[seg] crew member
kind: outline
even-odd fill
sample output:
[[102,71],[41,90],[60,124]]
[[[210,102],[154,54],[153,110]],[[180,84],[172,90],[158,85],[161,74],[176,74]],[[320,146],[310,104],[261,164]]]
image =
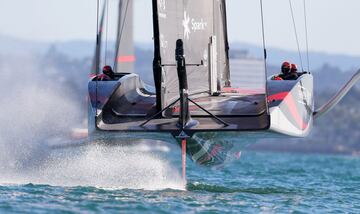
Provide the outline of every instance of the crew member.
[[291,67],[291,71],[292,73],[296,73],[298,77],[302,76],[303,74],[307,74],[309,73],[305,71],[301,72],[298,72],[298,70],[296,64],[292,64]]
[[272,80],[286,80],[290,72],[291,68],[291,64],[288,62],[286,61],[282,63],[281,70],[281,74],[278,75],[273,77]]
[[105,67],[104,65],[102,72],[104,73],[97,75],[96,80],[101,81],[108,81],[113,80],[115,79],[115,75],[111,67],[111,66],[106,65]]
[[297,66],[296,64],[291,64],[291,66],[289,74],[284,77],[285,80],[297,80],[299,76]]
[[103,74],[107,75],[110,79],[110,80],[114,80],[115,78],[115,74],[111,66],[107,65],[103,67]]
[[291,64],[291,68],[290,72],[295,73],[297,73],[298,69],[297,70],[297,65],[295,64]]

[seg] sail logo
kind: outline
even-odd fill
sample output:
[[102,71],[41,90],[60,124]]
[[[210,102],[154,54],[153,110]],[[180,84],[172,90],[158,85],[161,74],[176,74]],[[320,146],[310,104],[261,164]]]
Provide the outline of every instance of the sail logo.
[[158,0],[159,8],[163,10],[166,10],[166,0]]
[[207,22],[203,21],[203,19],[202,19],[199,21],[198,22],[193,19],[191,20],[192,26],[192,30],[195,32],[201,30],[205,30],[207,26]]
[[183,22],[184,32],[184,39],[185,37],[188,41],[190,37],[190,31],[191,33],[189,25],[190,23],[190,18],[186,11],[184,11],[184,18]]
[[158,0],[158,4],[159,10],[158,14],[160,18],[166,19],[167,18],[166,9],[166,0]]
[[[203,31],[207,29],[208,23],[203,20],[204,19],[197,20],[193,18],[190,18],[190,17],[185,10],[184,13],[184,19],[182,23],[184,28],[184,38],[188,40],[190,39],[190,37],[191,31],[195,32],[199,31]],[[191,23],[191,28],[190,26]]]

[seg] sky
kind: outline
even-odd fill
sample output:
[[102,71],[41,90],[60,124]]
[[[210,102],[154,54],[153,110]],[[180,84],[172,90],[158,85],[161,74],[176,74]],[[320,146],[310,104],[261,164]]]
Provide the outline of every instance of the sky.
[[[29,40],[50,42],[76,40],[94,40],[96,32],[96,0],[0,0],[0,34]],[[360,18],[360,0],[306,0],[307,11],[309,46],[309,50],[360,56],[360,29],[357,22]],[[238,41],[261,45],[262,41],[261,30],[260,7],[259,0],[227,0],[229,35],[230,42]],[[266,42],[268,46],[291,50],[297,49],[289,4],[289,0],[263,0]],[[152,42],[151,0],[136,0],[135,11],[135,40],[141,42]],[[301,49],[305,50],[305,34],[303,8],[303,0],[292,0],[297,28]],[[108,0],[114,4],[117,0]]]

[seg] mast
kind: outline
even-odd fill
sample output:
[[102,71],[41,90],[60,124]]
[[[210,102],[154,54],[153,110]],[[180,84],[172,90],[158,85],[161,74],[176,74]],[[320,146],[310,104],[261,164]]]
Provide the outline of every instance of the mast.
[[224,36],[225,48],[226,66],[227,66],[226,69],[227,72],[225,76],[226,80],[225,83],[225,87],[231,87],[230,74],[230,69],[229,54],[229,50],[230,50],[229,46],[228,37],[227,20],[227,19],[226,0],[222,0],[223,13],[222,14]]
[[102,36],[104,25],[105,16],[105,12],[106,6],[105,8],[105,3],[103,4],[101,12],[101,17],[99,21],[98,19],[100,14],[99,13],[100,8],[99,10],[100,4],[98,0],[97,3],[97,29],[96,44],[94,56],[92,63],[92,67],[91,74],[93,74],[97,75],[100,70],[101,70],[100,65],[100,61],[102,46]]
[[161,88],[161,82],[162,72],[161,64],[160,43],[159,23],[158,14],[158,9],[157,0],[152,0],[153,14],[153,24],[154,50],[153,71],[154,80],[156,91],[156,109],[159,113],[162,109]]

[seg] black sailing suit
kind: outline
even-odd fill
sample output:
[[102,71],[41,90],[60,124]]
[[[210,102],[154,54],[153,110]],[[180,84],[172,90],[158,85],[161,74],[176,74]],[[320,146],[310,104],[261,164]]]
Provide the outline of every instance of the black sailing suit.
[[280,74],[279,77],[280,77],[284,80],[297,80],[299,76],[297,72],[291,72],[287,74]]

